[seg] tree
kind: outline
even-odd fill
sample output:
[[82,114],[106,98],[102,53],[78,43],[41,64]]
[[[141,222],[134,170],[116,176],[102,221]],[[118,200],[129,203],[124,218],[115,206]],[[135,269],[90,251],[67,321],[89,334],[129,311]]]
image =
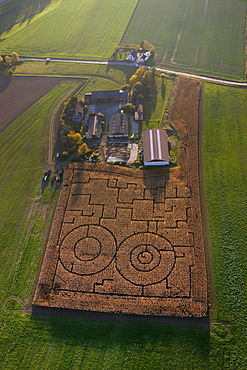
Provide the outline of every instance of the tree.
[[140,79],[143,75],[144,75],[147,70],[144,66],[141,66],[137,69],[136,74]]
[[155,46],[150,42],[146,40],[142,41],[140,45],[141,47],[150,51],[153,53],[155,52]]
[[7,66],[11,66],[12,62],[12,58],[9,56],[5,56],[5,61]]
[[73,97],[70,99],[69,99],[71,107],[72,108],[74,108],[78,102],[78,98],[74,96],[75,97]]
[[135,106],[133,104],[129,103],[127,103],[123,108],[124,113],[133,113],[135,110]]
[[81,134],[79,133],[74,132],[76,131],[70,131],[70,132],[67,136],[69,140],[73,141],[77,144],[79,144],[81,142],[82,138]]
[[9,76],[13,76],[14,75],[14,71],[11,69],[9,69],[7,73]]
[[93,117],[96,116],[96,112],[94,111],[90,111],[89,113],[89,117]]
[[155,79],[155,75],[153,71],[151,70],[147,70],[145,74],[145,76],[148,82],[148,84],[152,85],[154,83]]
[[136,92],[139,92],[143,91],[143,86],[141,82],[138,82],[134,84],[134,88],[138,91]]
[[127,84],[123,85],[121,89],[124,91],[130,91],[131,89],[131,88],[130,84]]
[[150,85],[146,85],[144,90],[145,94],[145,95],[149,95],[151,92],[151,86]]
[[12,52],[11,56],[12,58],[13,63],[15,63],[19,61],[20,59],[19,60],[19,56],[16,52]]
[[100,112],[96,115],[101,118],[103,119],[101,120],[105,120],[105,117],[103,113]]
[[89,151],[89,149],[86,143],[82,143],[78,148],[78,154],[82,156],[85,156]]
[[137,81],[138,83],[138,76],[135,74],[133,74],[129,80],[130,85],[134,85]]

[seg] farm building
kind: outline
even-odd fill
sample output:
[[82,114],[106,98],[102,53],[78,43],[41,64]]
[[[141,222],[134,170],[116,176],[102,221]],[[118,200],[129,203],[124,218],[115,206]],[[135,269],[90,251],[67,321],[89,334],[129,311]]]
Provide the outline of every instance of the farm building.
[[79,103],[77,103],[75,108],[75,112],[72,118],[73,121],[76,122],[81,122],[83,120],[84,112],[84,107]]
[[102,118],[97,116],[92,116],[94,117],[90,117],[88,123],[88,131],[86,135],[87,139],[90,139],[94,137],[99,138],[100,138],[101,134],[101,124]]
[[129,127],[128,118],[126,114],[121,113],[117,113],[112,116],[111,117],[109,121],[109,136],[110,138],[115,137],[127,137],[128,135],[128,131]]
[[127,61],[130,61],[138,63],[143,63],[147,61],[150,57],[151,56],[151,52],[145,49],[133,49],[128,55],[126,58]]
[[90,94],[85,94],[85,101],[87,104],[108,103],[118,102],[122,102],[126,103],[128,100],[128,93],[127,91],[117,90],[108,90],[104,91],[94,91]]
[[138,104],[137,111],[136,109],[135,114],[134,116],[136,121],[141,120],[143,120],[143,106],[142,104]]
[[165,130],[157,129],[152,129],[150,130],[143,131],[143,155],[144,157],[143,161],[145,166],[169,165],[169,154],[167,136]]
[[66,110],[66,114],[68,118],[69,119],[75,122],[82,122],[84,115],[84,108],[81,104],[77,103],[74,109],[70,109]]

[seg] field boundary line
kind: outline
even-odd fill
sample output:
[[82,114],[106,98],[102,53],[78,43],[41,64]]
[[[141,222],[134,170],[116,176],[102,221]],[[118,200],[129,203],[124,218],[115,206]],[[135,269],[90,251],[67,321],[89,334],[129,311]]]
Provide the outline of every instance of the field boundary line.
[[176,56],[177,50],[182,36],[182,32],[184,28],[185,23],[188,13],[191,1],[192,0],[187,0],[187,2],[183,18],[179,33],[176,42],[175,47],[174,47],[172,55],[170,61],[171,63],[175,63],[174,60]]
[[138,6],[139,6],[140,0],[138,0],[134,9],[127,25],[125,29],[121,39],[119,43],[120,44],[122,43],[128,28],[134,16]]
[[204,242],[204,250],[206,263],[206,267],[208,295],[208,310],[210,321],[214,319],[215,311],[215,301],[216,303],[215,288],[214,277],[212,263],[212,258],[211,245],[210,241],[207,209],[206,202],[205,182],[204,169],[203,139],[204,127],[204,86],[201,86],[200,94],[199,98],[198,133],[198,170],[199,186],[200,200],[202,223]]
[[[205,0],[204,10],[203,14],[202,21],[201,21],[203,29],[205,30],[205,22],[208,10],[208,8],[209,0]],[[199,39],[198,38],[196,52],[194,58],[194,63],[196,64],[198,60],[200,46],[201,40]]]

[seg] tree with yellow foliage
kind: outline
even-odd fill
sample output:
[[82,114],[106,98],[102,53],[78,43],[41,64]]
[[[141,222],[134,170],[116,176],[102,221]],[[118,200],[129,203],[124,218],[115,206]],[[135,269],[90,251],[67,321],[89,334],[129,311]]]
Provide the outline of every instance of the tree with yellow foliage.
[[19,61],[20,59],[19,60],[19,56],[16,52],[12,52],[11,56],[12,58],[12,62],[15,63]]
[[78,154],[82,156],[85,156],[89,151],[89,149],[86,143],[82,143],[78,148]]
[[69,140],[71,140],[75,142],[75,144],[79,144],[82,140],[82,137],[80,133],[76,133],[75,131],[70,131],[70,132],[67,136]]
[[5,60],[6,66],[11,66],[12,62],[12,58],[9,56],[5,56]]

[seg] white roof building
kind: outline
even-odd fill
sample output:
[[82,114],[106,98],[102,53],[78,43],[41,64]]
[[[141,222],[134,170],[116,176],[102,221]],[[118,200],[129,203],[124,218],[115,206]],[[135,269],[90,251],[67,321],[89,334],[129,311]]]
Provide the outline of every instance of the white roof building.
[[157,129],[150,129],[152,130],[147,130],[143,132],[143,150],[144,162],[144,166],[155,166],[169,165],[169,154],[167,136],[165,130]]

